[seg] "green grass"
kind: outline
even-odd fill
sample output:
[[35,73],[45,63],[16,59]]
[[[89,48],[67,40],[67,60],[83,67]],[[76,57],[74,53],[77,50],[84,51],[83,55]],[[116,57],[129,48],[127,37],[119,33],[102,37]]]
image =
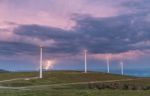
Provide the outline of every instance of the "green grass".
[[[113,80],[124,79],[131,78],[131,77],[116,75],[106,74],[104,73],[90,72],[86,74],[82,73],[83,72],[71,71],[53,71],[49,72],[45,72],[44,74],[44,78],[42,79],[23,80],[19,80],[8,82],[0,83],[0,85],[7,86],[23,86],[40,85],[55,84],[66,83],[83,82],[94,81],[100,81]],[[0,77],[4,77],[3,80],[4,78],[9,79],[14,78],[29,77],[38,76],[38,74],[36,73],[10,73],[4,74],[5,73],[1,74],[0,73]],[[1,78],[0,78],[1,80],[3,79]]]
[[[90,89],[88,88],[88,84],[81,84],[77,85],[58,86],[53,86],[30,88],[26,90],[4,89],[0,89],[0,96],[149,96],[150,92],[150,91],[138,90],[137,91],[133,90],[118,90],[104,89],[100,90],[96,89]],[[3,86],[11,86],[16,87],[21,86],[48,85],[54,84],[69,83],[79,82],[98,81],[114,80],[127,79],[134,78],[136,77],[131,77],[118,75],[106,74],[104,73],[90,72],[86,74],[82,73],[83,72],[71,71],[52,71],[48,72],[45,72],[44,74],[44,78],[42,79],[21,80],[12,81],[8,82],[1,82],[0,85]],[[11,79],[29,77],[33,77],[38,76],[38,73],[34,72],[35,73],[27,72],[22,72],[20,73],[1,73],[0,76],[0,80],[4,80]],[[138,85],[136,84],[143,85],[150,85],[150,79],[148,78],[139,78],[139,80],[130,81],[120,82],[117,83],[133,84]]]
[[150,79],[148,78],[140,78],[142,79],[139,78],[138,80],[135,80],[122,82],[119,83],[130,84],[137,85],[150,86]]
[[11,73],[0,73],[0,81],[3,80],[13,79],[18,78],[32,77],[38,76],[38,73],[36,72],[31,73],[33,72],[11,72],[13,73],[9,72]]
[[88,89],[79,89],[81,90],[77,89],[56,89],[58,90],[52,89],[40,89],[38,90],[28,90],[24,91],[18,90],[0,90],[0,96],[149,96],[150,92],[150,91],[133,91],[117,90],[106,90],[108,89],[104,90]]

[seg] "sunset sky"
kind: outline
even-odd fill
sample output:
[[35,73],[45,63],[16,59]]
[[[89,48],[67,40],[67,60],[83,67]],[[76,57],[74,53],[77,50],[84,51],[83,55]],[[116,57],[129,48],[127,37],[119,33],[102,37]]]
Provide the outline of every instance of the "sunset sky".
[[[53,69],[83,70],[84,66],[84,49],[88,50],[88,69],[95,71],[106,71],[106,57],[110,55],[112,72],[119,72],[119,62],[123,61],[125,65],[126,73],[127,74],[146,76],[150,76],[150,5],[150,0],[0,0],[0,69],[15,71],[34,70],[38,70],[39,62],[40,46],[43,46],[43,51],[44,65],[48,59],[53,62]],[[132,74],[133,69],[135,71]]]

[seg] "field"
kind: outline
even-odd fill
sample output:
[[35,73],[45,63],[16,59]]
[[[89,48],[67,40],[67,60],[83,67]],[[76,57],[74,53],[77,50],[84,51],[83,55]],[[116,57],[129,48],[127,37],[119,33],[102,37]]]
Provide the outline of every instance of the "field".
[[[11,73],[0,73],[0,96],[149,96],[150,92],[149,88],[150,84],[149,78],[141,78],[125,76],[117,75],[102,73],[93,72],[89,72],[86,74],[81,72],[75,71],[50,71],[44,73],[44,77],[43,79],[33,78],[28,78],[30,77],[34,77],[38,76],[38,73],[34,72],[33,73],[29,72]],[[127,86],[129,88],[125,89],[123,89]]]

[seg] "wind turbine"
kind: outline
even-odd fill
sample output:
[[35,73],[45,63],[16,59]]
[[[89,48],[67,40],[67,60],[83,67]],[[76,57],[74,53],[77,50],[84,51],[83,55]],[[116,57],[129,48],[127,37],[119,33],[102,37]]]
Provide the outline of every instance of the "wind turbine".
[[84,55],[85,55],[84,57],[85,61],[84,59],[85,66],[84,64],[85,69],[84,67],[84,73],[87,73],[87,50],[84,50]]
[[42,57],[43,53],[43,50],[41,46],[40,49],[40,71],[39,78],[43,78],[43,55]]
[[106,60],[107,66],[107,73],[110,73],[110,58],[111,57],[107,56],[107,62]]
[[124,64],[122,60],[120,63],[121,70],[121,74],[124,75]]

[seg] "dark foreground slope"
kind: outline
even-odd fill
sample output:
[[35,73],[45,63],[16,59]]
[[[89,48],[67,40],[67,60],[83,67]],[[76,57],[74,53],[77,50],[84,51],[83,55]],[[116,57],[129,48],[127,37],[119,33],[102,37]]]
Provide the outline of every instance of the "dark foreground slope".
[[[0,82],[1,86],[0,92],[0,96],[149,96],[150,92],[149,88],[150,84],[149,78],[140,78],[124,76],[108,74],[102,73],[90,72],[86,74],[81,72],[73,71],[52,71],[50,72],[45,72],[44,74],[44,78],[42,79],[24,79],[14,80],[6,82]],[[38,76],[38,73],[34,72],[35,73],[29,72],[24,72],[20,73],[1,73],[0,76],[0,80],[12,79],[17,78],[33,77]],[[10,86],[8,87],[2,88],[4,87],[2,86]],[[146,88],[148,89],[143,89]]]
[[12,73],[1,73],[0,75],[0,79],[1,81],[4,80],[8,80],[20,78],[26,78],[26,79],[17,80],[13,80],[8,82],[0,82],[0,85],[7,86],[16,86],[14,87],[22,86],[20,87],[24,86],[41,85],[46,85],[57,84],[68,83],[85,82],[90,82],[101,81],[116,80],[133,79],[135,78],[133,77],[123,76],[119,75],[115,75],[103,73],[91,72],[86,73],[86,74],[82,72],[76,71],[51,71],[47,72],[42,73],[44,74],[43,79],[31,79],[27,80],[27,78],[34,77],[38,77],[40,75],[36,72],[28,72]]

